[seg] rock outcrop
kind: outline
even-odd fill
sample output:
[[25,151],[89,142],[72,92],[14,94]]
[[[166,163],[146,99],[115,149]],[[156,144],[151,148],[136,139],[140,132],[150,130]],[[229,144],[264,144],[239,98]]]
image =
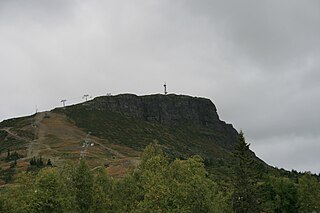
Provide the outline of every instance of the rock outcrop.
[[85,104],[89,108],[102,111],[106,110],[119,113],[139,119],[152,122],[156,122],[161,124],[174,126],[179,125],[198,125],[203,127],[207,127],[216,131],[224,132],[237,138],[237,131],[233,128],[231,124],[227,124],[219,119],[215,105],[208,99],[175,94],[165,95],[157,94],[153,95],[139,96],[132,94],[120,94],[122,95],[110,96],[105,96],[99,97]]

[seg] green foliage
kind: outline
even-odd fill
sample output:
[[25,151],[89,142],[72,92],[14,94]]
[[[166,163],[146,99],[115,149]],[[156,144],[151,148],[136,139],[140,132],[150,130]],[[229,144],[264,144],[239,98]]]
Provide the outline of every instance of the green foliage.
[[29,161],[30,165],[33,165],[31,166],[36,165],[37,161],[35,155],[30,161],[30,163]]
[[5,159],[6,162],[14,161],[19,159],[23,157],[24,156],[15,151],[12,153],[11,154],[10,149],[8,149],[7,152],[7,157]]
[[53,166],[50,158],[49,160],[48,158],[47,162],[47,166],[51,166],[52,167]]
[[30,116],[21,117],[17,118],[9,119],[5,120],[0,123],[0,128],[9,127],[20,128],[25,126],[30,125],[30,124],[33,119],[34,114]]
[[10,163],[10,168],[14,168],[18,165],[17,164],[16,158],[14,161]]
[[31,203],[31,207],[34,212],[61,212],[65,209],[63,200],[62,187],[61,180],[57,171],[55,168],[45,168],[40,171],[36,177],[34,195]]
[[[45,166],[45,165],[41,156],[36,158],[35,155],[29,162],[30,164],[29,171],[36,171],[40,168],[46,167]],[[52,164],[51,165],[52,167]]]
[[147,146],[143,155],[141,163],[139,169],[140,169],[139,174],[143,192],[143,200],[140,201],[138,205],[141,210],[145,212],[160,211],[168,211],[169,204],[170,190],[169,179],[167,176],[168,163],[168,158],[165,157],[162,151],[155,143],[151,145]]
[[276,193],[274,189],[273,190],[273,186],[270,181],[265,181],[267,182],[260,183],[257,188],[257,195],[259,199],[259,209],[265,212],[272,213],[274,213],[276,208]]
[[280,177],[281,178],[270,178],[273,183],[273,188],[275,192],[276,196],[275,195],[276,207],[275,212],[288,212],[293,213],[298,212],[297,209],[297,189],[294,183],[288,178],[284,178]]
[[15,186],[8,188],[3,189],[3,190],[0,194],[1,205],[0,209],[3,210],[0,212],[17,213],[15,212],[23,213],[27,213],[32,212],[32,208],[31,206],[33,198],[35,191],[35,186],[34,177],[29,173],[21,173],[15,182]]
[[30,130],[32,131],[28,131],[20,129],[15,128],[14,131],[18,136],[29,140],[34,140],[35,138],[34,131]]
[[[60,168],[52,167],[39,169],[39,173],[22,173],[16,178],[14,183],[0,189],[0,212],[20,212],[106,212],[191,212],[210,212],[217,213],[246,212],[291,213],[300,212],[306,212],[319,211],[320,190],[318,179],[310,174],[305,174],[297,183],[286,177],[269,176],[264,180],[257,183],[255,179],[255,173],[250,173],[252,154],[249,149],[249,145],[245,143],[243,135],[240,135],[240,143],[235,150],[235,156],[241,166],[241,171],[235,170],[236,177],[243,178],[234,180],[234,188],[232,192],[227,182],[216,182],[209,178],[203,160],[200,156],[194,156],[184,160],[180,159],[172,159],[166,156],[159,144],[152,144],[146,147],[142,156],[140,165],[131,173],[122,179],[113,179],[107,175],[104,168],[100,167],[90,170],[84,159],[77,164],[66,164]],[[245,197],[236,206],[233,202],[236,196]],[[247,193],[252,193],[256,198],[250,197]],[[240,171],[245,172],[245,176],[240,176]],[[257,207],[256,199],[260,200]],[[241,183],[243,186],[237,185]]]
[[317,178],[309,173],[304,173],[303,177],[299,178],[298,194],[299,208],[299,212],[303,213],[316,212],[320,212],[320,184]]
[[227,212],[231,210],[228,206],[229,202],[229,198],[224,198],[224,196],[219,190],[217,184],[208,178],[207,177],[207,173],[204,167],[202,158],[198,156],[195,156],[186,160],[176,160],[170,165],[169,170],[170,183],[173,196],[173,207],[179,211],[186,212]]
[[234,152],[234,178],[233,182],[234,184],[233,205],[235,212],[240,213],[249,213],[257,211],[257,202],[255,192],[255,185],[257,181],[256,179],[257,175],[254,168],[255,164],[254,159],[252,153],[249,148],[250,145],[246,143],[242,130],[239,135],[239,142],[236,146]]
[[166,157],[162,149],[157,143],[152,143],[145,148],[141,158],[141,162],[139,166],[139,169],[146,172],[155,172],[160,171],[165,168],[168,164],[169,159]]
[[6,131],[2,130],[0,130],[0,141],[4,140],[8,135],[8,133]]
[[20,212],[24,213],[35,212],[74,212],[71,204],[73,198],[70,192],[70,188],[65,187],[64,181],[68,180],[61,177],[59,171],[55,168],[45,168],[40,170],[38,174],[34,175],[31,173],[21,173],[13,186],[6,188],[3,192],[0,197],[0,203],[3,210],[2,212]]
[[16,171],[14,163],[12,164],[14,165],[10,165],[10,167],[6,169],[1,169],[0,172],[0,178],[6,183],[11,183],[13,180],[13,176],[15,175]]
[[278,177],[270,176],[267,180],[258,187],[258,192],[260,200],[260,208],[267,212],[284,213],[282,212],[289,213],[293,213],[298,212],[298,199],[297,188],[294,182],[288,178],[284,177]]
[[222,212],[228,212],[232,210],[228,206],[228,199],[226,199],[222,193],[218,191],[217,185],[207,177],[207,173],[204,167],[203,161],[200,156],[195,156],[186,160],[181,160],[177,159],[172,162],[169,161],[156,144],[151,144],[145,149],[139,169],[138,174],[141,182],[143,194],[143,198],[138,205],[138,209],[142,212]]
[[71,165],[66,165],[60,169],[56,168],[42,168],[36,176],[31,173],[22,174],[18,179],[14,187],[7,187],[5,192],[0,197],[0,209],[4,212],[220,212],[233,212],[230,208],[230,195],[221,191],[216,183],[209,179],[202,160],[199,156],[195,156],[186,160],[177,159],[172,161],[166,156],[157,144],[152,144],[145,149],[140,166],[131,174],[122,179],[114,180],[107,175],[104,168],[98,168],[93,171],[90,170],[83,159],[77,166]]
[[46,167],[51,167],[53,166],[51,161],[52,160],[48,159],[46,164],[44,163],[44,159],[40,156],[41,157],[37,157],[33,156],[29,162],[30,166],[28,167],[28,171],[32,171],[35,172],[39,171],[39,169]]
[[80,163],[74,172],[73,176],[72,177],[72,182],[75,192],[75,197],[77,208],[79,212],[88,212],[89,209],[93,202],[93,176],[88,166],[85,161],[81,159]]
[[0,140],[1,143],[0,150],[0,152],[8,151],[6,150],[10,149],[13,150],[17,150],[24,149],[26,144],[26,142],[10,135],[9,135],[4,138],[6,139]]
[[134,212],[138,209],[138,205],[141,200],[143,200],[143,189],[141,183],[140,176],[136,174],[132,174],[125,177],[124,179],[120,180],[114,182],[114,187],[112,195],[111,194],[112,200],[112,211],[110,212]]
[[94,177],[93,187],[92,192],[93,196],[92,197],[92,204],[90,210],[92,212],[110,212],[112,208],[112,198],[111,198],[113,190],[113,180],[108,176],[104,168],[99,168],[96,173]]
[[34,132],[32,131],[22,130],[21,128],[26,127],[24,126],[29,126],[33,120],[33,116],[26,116],[28,117],[23,117],[6,120],[0,122],[0,129],[5,128],[5,127],[11,130],[15,135],[19,136],[19,137],[15,137],[14,135],[10,135],[6,130],[0,130],[0,152],[5,151],[8,149],[15,150],[24,150],[27,142],[24,140],[18,138],[20,137],[26,139],[33,140],[34,138]]

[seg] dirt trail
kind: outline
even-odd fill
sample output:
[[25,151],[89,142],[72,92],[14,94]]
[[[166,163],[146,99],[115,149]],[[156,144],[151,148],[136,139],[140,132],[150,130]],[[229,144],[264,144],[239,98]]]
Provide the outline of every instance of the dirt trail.
[[41,147],[41,142],[40,144],[41,138],[43,141],[44,135],[43,125],[41,122],[43,119],[45,115],[45,113],[37,113],[37,114],[35,117],[35,121],[33,125],[33,126],[35,133],[35,138],[37,139],[31,140],[27,149],[27,158],[31,158],[34,156],[38,156],[39,152],[39,150]]
[[[9,134],[8,135],[18,140],[23,141],[28,143],[27,152],[27,156],[22,158],[18,159],[18,161],[22,161],[27,160],[33,157],[33,156],[37,156],[39,152],[39,150],[46,149],[50,149],[52,150],[50,146],[47,145],[40,142],[39,139],[30,140],[32,139],[22,137],[18,135],[18,134],[11,130],[12,129],[11,127],[1,128],[0,130],[5,131]],[[34,133],[36,137],[37,138],[44,138],[44,129],[43,131],[41,122],[44,116],[44,114],[42,113],[38,113],[35,118],[35,122],[32,124],[32,128],[34,128]],[[41,132],[41,134],[38,133]]]
[[90,139],[96,144],[98,144],[105,149],[110,153],[115,156],[119,158],[123,158],[126,156],[113,149],[111,149],[111,148],[104,145],[96,140],[95,139],[94,137],[90,137],[89,139]]
[[[76,154],[77,152],[80,157],[80,151],[82,147],[82,143],[87,134],[87,133],[75,126],[65,115],[51,112],[44,112],[42,113],[38,113],[35,118],[35,124],[34,124],[36,139],[30,143],[27,156],[32,157],[47,152],[51,152],[70,153]],[[109,155],[113,156],[117,158],[125,158],[126,156],[118,151],[107,145],[108,142],[94,136],[90,135],[88,138],[89,141],[94,143],[96,145],[93,147],[89,147],[88,153],[94,156],[100,156]]]
[[19,140],[27,142],[30,142],[30,140],[25,138],[21,137],[15,133],[11,131],[11,128],[4,128],[0,129],[0,130],[5,131],[11,136]]
[[1,129],[8,133],[11,136],[23,141],[27,142],[26,157],[20,159],[17,161],[29,161],[32,157],[42,156],[44,160],[50,158],[54,165],[60,166],[66,160],[74,161],[79,159],[81,150],[83,150],[83,142],[85,138],[95,145],[94,146],[90,146],[87,151],[85,157],[88,160],[89,164],[95,168],[99,168],[99,166],[104,165],[108,167],[109,174],[117,176],[123,176],[129,168],[135,167],[139,161],[139,152],[127,147],[111,143],[107,140],[90,135],[87,137],[88,133],[79,128],[64,114],[51,112],[40,112],[35,115],[31,131],[34,131],[34,141],[17,135],[14,131],[9,128]]

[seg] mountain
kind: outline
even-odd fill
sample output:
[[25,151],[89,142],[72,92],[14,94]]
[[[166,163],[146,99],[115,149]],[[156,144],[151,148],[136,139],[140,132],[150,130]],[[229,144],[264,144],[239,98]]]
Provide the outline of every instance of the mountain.
[[[219,119],[215,105],[209,99],[179,95],[160,95],[160,94],[141,96],[130,94],[123,94],[114,96],[102,96],[86,102],[62,108],[57,108],[51,111],[38,113],[30,116],[6,120],[0,123],[0,166],[5,169],[9,167],[17,155],[17,171],[23,171],[29,169],[29,161],[34,157],[40,157],[44,160],[50,159],[53,165],[59,166],[69,161],[77,161],[82,153],[92,167],[105,166],[110,174],[117,177],[121,177],[138,164],[141,153],[145,146],[154,142],[158,143],[170,157],[183,159],[196,154],[202,156],[209,171],[217,177],[226,175],[230,171],[232,152],[234,145],[238,140],[238,134],[231,124],[227,124]],[[261,168],[268,168],[267,164],[256,158]],[[8,148],[10,153],[9,157]]]

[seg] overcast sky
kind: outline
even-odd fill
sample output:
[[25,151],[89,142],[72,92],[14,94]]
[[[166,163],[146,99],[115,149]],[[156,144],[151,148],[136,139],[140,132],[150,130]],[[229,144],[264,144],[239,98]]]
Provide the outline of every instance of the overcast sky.
[[125,1],[113,0],[0,0],[0,66],[1,76],[0,93],[1,97],[0,112],[0,120],[35,113],[36,105],[41,112],[61,105],[60,100],[67,99],[69,104],[82,101],[81,97],[87,93],[93,96],[103,95],[107,93],[117,94],[126,92],[138,94],[162,93],[163,81],[167,82],[169,92],[210,98],[216,105],[221,119],[233,124],[237,130],[242,129],[253,150],[258,156],[271,165],[291,170],[320,172],[320,112],[320,0],[269,0],[264,1],[250,0],[235,1],[221,0],[129,0]]

